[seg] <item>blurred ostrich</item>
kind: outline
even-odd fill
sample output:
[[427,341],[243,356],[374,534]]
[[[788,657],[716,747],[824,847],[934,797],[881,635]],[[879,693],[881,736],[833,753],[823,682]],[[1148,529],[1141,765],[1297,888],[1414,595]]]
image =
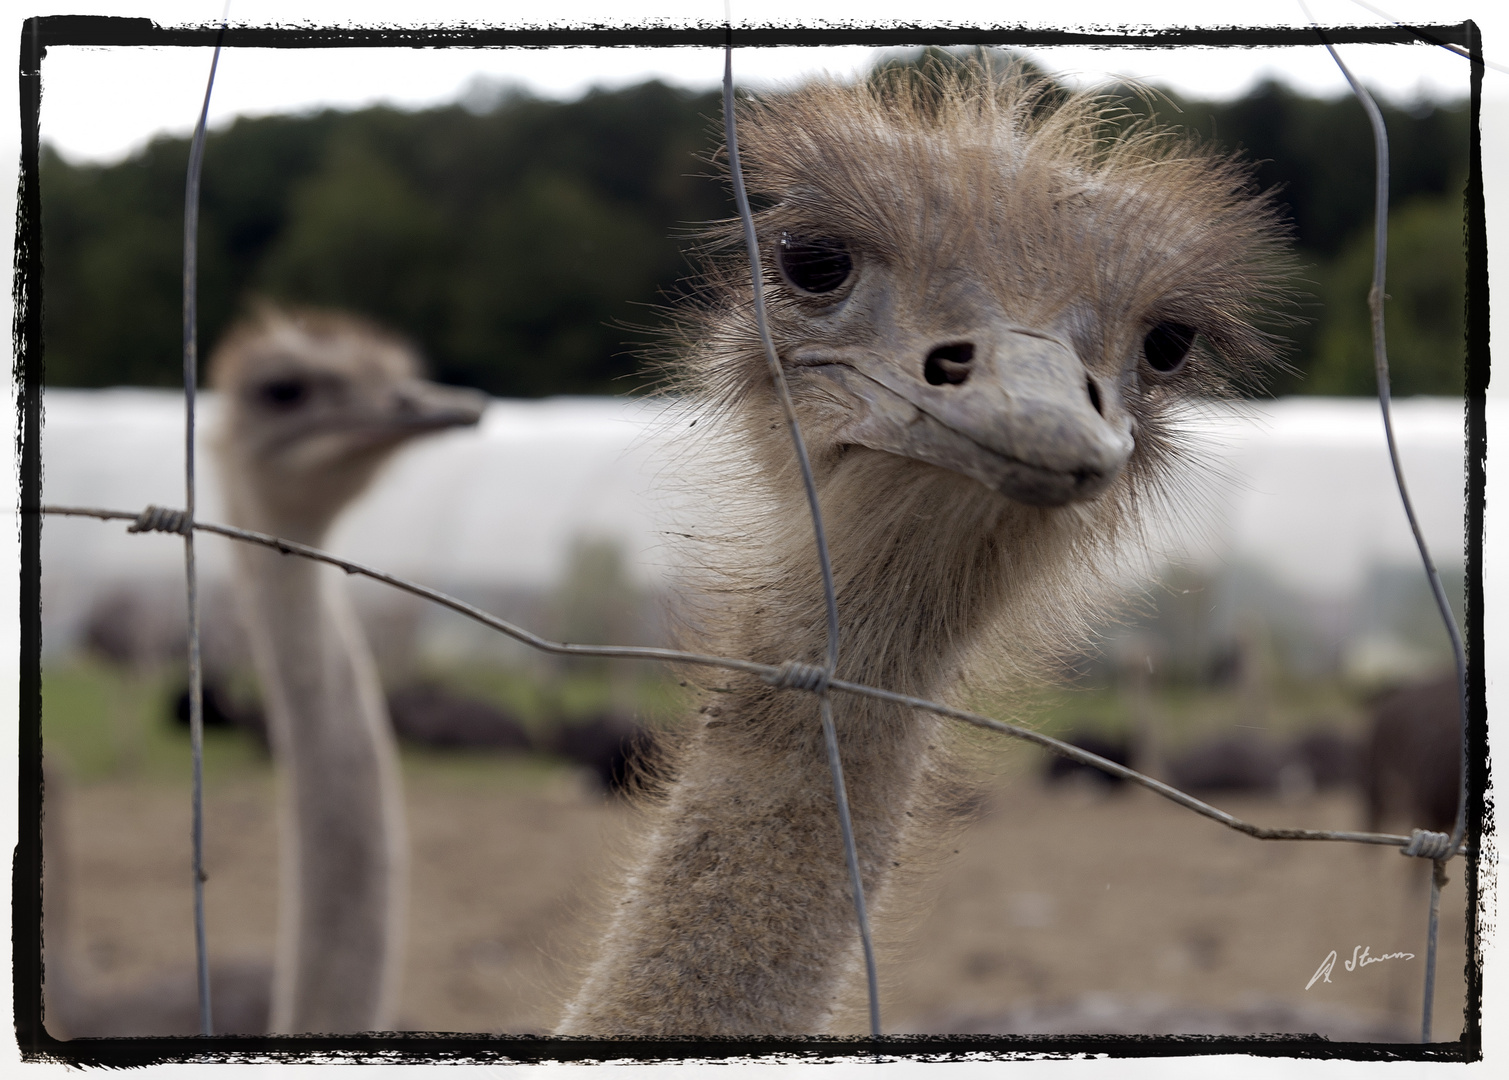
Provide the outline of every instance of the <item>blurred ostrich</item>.
[[[402,960],[407,848],[396,750],[374,663],[338,579],[324,567],[265,548],[237,545],[238,583],[255,665],[262,685],[274,756],[280,767],[281,891],[271,1022],[273,1032],[354,1032],[391,1026]],[[230,519],[236,525],[319,546],[336,516],[359,494],[396,447],[419,434],[478,422],[482,396],[420,381],[411,348],[360,319],[336,313],[265,309],[229,333],[212,359],[212,380],[225,399],[218,448]]]
[[[924,697],[944,696],[984,653],[1019,675],[1082,634],[1122,544],[1182,470],[1177,408],[1261,371],[1273,349],[1255,320],[1283,292],[1284,246],[1270,200],[1255,194],[1243,165],[1143,127],[1116,135],[1110,112],[1085,95],[1061,99],[1019,70],[998,75],[975,67],[958,74],[896,72],[856,86],[820,81],[789,94],[740,105],[739,127],[750,187],[766,208],[757,215],[772,332],[808,445],[826,520],[843,631],[838,676]],[[611,904],[611,923],[559,1030],[572,1034],[731,1036],[826,1031],[859,951],[815,697],[731,675],[703,707],[703,721],[670,758],[666,796],[648,805],[640,849]],[[825,645],[822,587],[800,477],[756,329],[737,225],[728,225],[708,278],[717,298],[685,320],[684,376],[735,453],[729,498],[748,512],[703,560],[717,569],[699,645],[768,663],[821,661]],[[894,867],[929,845],[923,828],[950,774],[947,721],[903,708],[838,694],[833,701],[865,889],[881,902]]]
[[604,792],[610,794],[629,794],[640,780],[651,782],[656,774],[652,731],[624,711],[608,710],[582,721],[561,723],[545,740],[545,748],[566,759],[584,767],[595,779]]
[[427,680],[414,683],[390,694],[387,703],[394,731],[399,738],[420,745],[444,748],[483,748],[506,751],[526,751],[533,748],[533,741],[524,726],[513,716],[491,702],[456,692],[437,682]]
[[1450,833],[1455,823],[1460,799],[1460,765],[1462,746],[1459,697],[1454,671],[1429,680],[1397,687],[1376,699],[1371,706],[1371,728],[1363,757],[1363,785],[1367,803],[1366,828],[1377,832],[1389,823]]

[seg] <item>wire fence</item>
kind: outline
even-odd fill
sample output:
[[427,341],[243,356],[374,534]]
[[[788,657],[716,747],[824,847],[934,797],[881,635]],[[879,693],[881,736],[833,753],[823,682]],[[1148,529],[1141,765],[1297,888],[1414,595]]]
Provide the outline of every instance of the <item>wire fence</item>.
[[1468,716],[1466,659],[1463,641],[1410,499],[1397,447],[1390,411],[1390,384],[1384,321],[1390,175],[1387,132],[1381,113],[1368,91],[1358,82],[1312,16],[1304,0],[1298,2],[1367,115],[1375,147],[1375,202],[1373,274],[1368,300],[1378,397],[1393,476],[1436,604],[1451,644],[1457,681],[1461,741],[1457,811],[1453,828],[1444,845],[1433,839],[1420,850],[1406,852],[1433,859],[1422,1014],[1421,1042],[1431,1042],[1440,888],[1444,878],[1444,862],[1455,854],[1466,828],[1468,756]]
[[202,760],[203,712],[193,535],[205,532],[327,564],[445,607],[541,652],[564,656],[646,660],[719,668],[755,675],[771,686],[817,696],[866,974],[871,1035],[881,1035],[878,976],[832,715],[831,694],[838,693],[909,707],[1026,742],[1143,787],[1169,801],[1245,835],[1262,840],[1321,841],[1398,847],[1402,854],[1433,861],[1420,1041],[1430,1042],[1440,892],[1447,860],[1476,853],[1466,841],[1468,725],[1465,648],[1408,496],[1392,428],[1383,320],[1389,174],[1386,129],[1376,106],[1312,19],[1316,34],[1340,68],[1369,118],[1377,152],[1374,277],[1369,299],[1379,399],[1392,468],[1434,597],[1451,641],[1461,704],[1462,754],[1457,818],[1451,834],[1415,829],[1408,836],[1388,833],[1263,826],[1240,818],[1146,774],[1039,731],[941,703],[835,677],[841,634],[832,572],[816,485],[782,365],[767,324],[759,247],[739,160],[732,75],[733,29],[730,21],[724,51],[723,92],[725,147],[750,265],[753,303],[761,343],[802,476],[821,571],[826,619],[826,651],[822,665],[788,661],[777,665],[658,647],[572,644],[550,640],[438,590],[303,544],[250,530],[197,520],[194,515],[194,409],[197,350],[195,273],[199,179],[207,113],[226,25],[223,18],[193,142],[186,188],[184,264],[184,372],[186,411],[186,504],[183,510],[149,506],[140,511],[44,505],[43,514],[129,521],[129,533],[172,533],[184,537],[189,620],[190,726],[193,754],[192,824],[196,954],[201,1032],[213,1034],[203,897]]
[[[196,955],[196,980],[200,1033],[207,1036],[213,1032],[204,896],[206,876],[203,867],[203,763],[204,703],[200,641],[200,609],[193,529],[183,529],[188,632],[188,682],[192,780],[191,837]],[[202,104],[193,135],[185,188],[183,279],[183,373],[185,401],[185,520],[192,525],[196,509],[195,443],[198,352],[197,317],[197,270],[199,203],[207,118],[226,27],[224,18],[215,47]]]

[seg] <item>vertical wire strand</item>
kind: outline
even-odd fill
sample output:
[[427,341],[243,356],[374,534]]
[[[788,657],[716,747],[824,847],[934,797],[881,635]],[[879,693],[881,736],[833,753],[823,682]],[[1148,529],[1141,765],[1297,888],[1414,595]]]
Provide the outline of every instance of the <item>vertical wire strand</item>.
[[1427,949],[1425,963],[1424,1007],[1421,1024],[1421,1043],[1428,1043],[1432,1041],[1433,1006],[1441,888],[1445,881],[1443,860],[1437,859],[1432,862],[1430,881]]
[[212,1006],[209,978],[204,895],[206,876],[203,867],[203,696],[199,628],[199,603],[193,527],[195,511],[195,409],[197,382],[197,244],[200,185],[208,109],[227,23],[222,17],[200,113],[192,140],[185,190],[183,278],[183,374],[185,397],[185,519],[184,534],[188,629],[189,700],[192,771],[192,807],[191,830],[197,987],[200,1034],[213,1035]]
[[730,25],[725,50],[725,67],[723,83],[723,101],[730,170],[752,271],[753,303],[757,327],[772,378],[798,459],[811,517],[820,565],[826,606],[827,634],[826,667],[830,678],[834,677],[838,657],[839,627],[834,583],[822,515],[809,458],[797,419],[787,383],[769,330],[764,299],[763,279],[758,240],[753,223],[739,159],[731,72],[732,30]]
[[[1380,111],[1368,91],[1358,82],[1319,27],[1304,0],[1298,2],[1362,106],[1370,122],[1375,146],[1375,229],[1373,277],[1368,300],[1370,312],[1377,390],[1390,460],[1402,504],[1452,649],[1457,681],[1461,740],[1457,811],[1445,858],[1451,858],[1464,836],[1467,797],[1468,733],[1465,651],[1461,634],[1419,525],[1406,484],[1393,429],[1390,408],[1391,400],[1384,320],[1388,223],[1389,175],[1387,130]],[[1430,1041],[1430,1020],[1433,1007],[1441,868],[1445,860],[1439,860],[1433,873],[1423,1000],[1422,1042]]]
[[877,970],[837,738],[826,680],[835,677],[838,657],[839,629],[834,582],[822,515],[810,462],[785,377],[768,327],[763,290],[763,273],[758,242],[745,187],[738,152],[732,76],[732,19],[726,21],[727,34],[723,83],[724,124],[730,171],[751,268],[754,315],[771,376],[798,459],[810,513],[821,572],[826,611],[827,638],[824,686],[818,691],[826,754],[832,778],[855,912],[865,964],[871,1035],[881,1034]]
[[881,1034],[877,967],[853,831],[829,694],[825,689],[820,696],[821,718],[825,744],[839,816],[856,917],[859,928],[866,975],[868,1011],[871,1034],[877,1037]]

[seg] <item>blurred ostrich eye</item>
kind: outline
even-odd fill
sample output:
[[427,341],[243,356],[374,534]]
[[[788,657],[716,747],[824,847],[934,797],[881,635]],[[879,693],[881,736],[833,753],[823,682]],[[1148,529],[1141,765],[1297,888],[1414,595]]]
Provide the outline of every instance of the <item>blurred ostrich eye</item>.
[[798,237],[782,232],[778,247],[778,264],[782,274],[789,283],[800,291],[813,294],[822,294],[834,291],[846,282],[852,273],[853,259],[841,241],[826,239]]
[[1196,335],[1195,329],[1183,324],[1162,321],[1150,330],[1143,343],[1143,353],[1148,363],[1155,371],[1166,374],[1175,372],[1184,366]]
[[295,378],[286,378],[271,381],[264,384],[259,388],[258,395],[263,402],[277,409],[289,409],[298,405],[305,400],[309,392],[308,384],[304,380]]

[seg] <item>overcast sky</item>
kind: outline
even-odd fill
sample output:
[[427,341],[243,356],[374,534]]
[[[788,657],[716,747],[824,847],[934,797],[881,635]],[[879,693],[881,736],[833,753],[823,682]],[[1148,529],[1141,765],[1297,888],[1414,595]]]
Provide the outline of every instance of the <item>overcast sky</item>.
[[[721,57],[716,50],[686,49],[443,49],[228,50],[222,60],[211,108],[211,123],[223,124],[238,116],[387,103],[414,108],[449,102],[487,81],[517,83],[542,96],[573,97],[593,86],[618,87],[653,77],[688,87],[712,88],[721,76]],[[208,49],[68,48],[51,49],[44,64],[43,137],[73,161],[117,160],[160,132],[187,134],[197,113],[208,65]],[[1044,65],[1087,83],[1126,75],[1195,96],[1228,97],[1240,94],[1262,78],[1274,76],[1311,93],[1339,94],[1345,85],[1323,48],[1315,46],[1280,49],[1030,49]],[[648,6],[557,0],[548,7],[470,0],[437,0],[423,5],[374,0],[359,6],[307,0],[232,0],[231,21],[259,24],[353,25],[519,23],[548,10],[552,23],[645,24],[651,17],[674,23],[723,20],[724,5],[716,0]],[[1025,6],[943,1],[927,5],[931,24],[989,25],[1002,22],[1057,27],[1212,25],[1215,10],[1226,25],[1304,25],[1298,2],[1140,3],[1064,0],[1051,6],[1052,18],[1031,18]],[[1463,97],[1468,89],[1468,65],[1460,58],[1430,46],[1345,47],[1345,57],[1366,83],[1395,100]],[[866,69],[879,53],[869,48],[745,49],[735,56],[736,77],[742,84],[768,88],[822,70],[845,75]],[[733,4],[735,23],[917,21],[918,4],[880,1],[814,4],[777,1]],[[216,21],[225,5],[215,0],[155,0],[133,4],[76,2],[58,6],[74,13],[137,14],[169,25]],[[1385,0],[1381,6],[1396,18],[1441,22],[1477,16],[1491,45],[1492,29],[1509,21],[1482,3],[1423,3]],[[1315,0],[1311,7],[1322,24],[1376,24],[1386,21],[1353,0]],[[1488,82],[1509,92],[1509,76],[1490,70]]]

